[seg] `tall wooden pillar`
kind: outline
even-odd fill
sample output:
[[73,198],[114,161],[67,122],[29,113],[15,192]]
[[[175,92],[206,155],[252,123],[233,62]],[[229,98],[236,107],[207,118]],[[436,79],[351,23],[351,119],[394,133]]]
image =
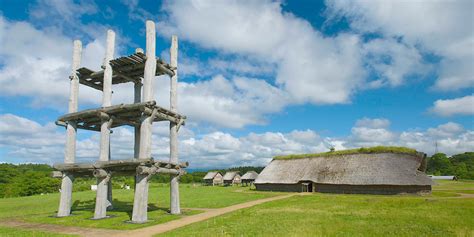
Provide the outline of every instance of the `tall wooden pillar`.
[[[140,139],[140,126],[135,126],[134,129],[134,158],[138,158],[139,157]],[[134,85],[134,103],[139,103],[141,102],[141,98],[142,82],[135,82]],[[143,53],[143,49],[139,48],[138,47],[135,51],[135,53],[139,53],[139,52]]]
[[[143,86],[143,102],[154,100],[154,95],[153,80],[156,74],[156,57],[155,48],[156,40],[155,23],[152,21],[146,21],[146,56],[147,58],[145,64]],[[136,188],[134,198],[134,203],[132,215],[132,222],[137,223],[142,223],[147,221],[148,190],[148,175],[144,174],[137,174],[136,179]],[[153,118],[151,114],[144,114],[141,120],[140,131],[140,136],[139,159],[145,159],[151,157],[152,128]]]
[[[70,90],[69,107],[68,112],[70,113],[77,112],[78,106],[78,101],[79,79],[77,74],[77,70],[81,64],[82,44],[78,39],[74,41],[73,55],[72,70],[70,78]],[[72,194],[73,182],[74,178],[72,174],[65,172],[62,179],[61,187],[61,191],[60,202],[58,211],[57,216],[60,217],[69,216],[71,211],[72,199]],[[67,125],[66,145],[64,163],[74,163],[76,154],[76,139],[77,127],[75,123],[69,122]]]
[[[134,126],[134,158],[138,158],[139,157],[140,143],[140,125],[136,126],[138,125]],[[134,103],[140,103],[141,101],[141,94],[142,87],[143,85],[141,81],[139,82],[135,82],[134,87]],[[139,48],[135,49],[135,53],[139,53],[139,52],[143,53],[143,49]],[[136,175],[134,178],[134,190],[136,190]]]
[[[108,30],[107,35],[106,50],[104,64],[103,90],[102,107],[106,107],[111,106],[112,90],[112,76],[113,74],[110,62],[113,59],[115,42],[115,34],[112,30]],[[112,205],[108,198],[110,175],[105,177],[98,177],[97,184],[96,201],[94,219],[106,218],[106,210]],[[103,113],[100,115],[101,119],[101,131],[100,146],[99,161],[110,161],[110,128],[113,122],[107,114]]]
[[[174,74],[171,78],[170,83],[170,110],[177,113],[177,82],[178,78],[177,69],[178,47],[178,40],[177,36],[172,36],[170,52],[170,66],[173,68]],[[171,175],[170,190],[170,210],[171,214],[181,214],[180,208],[179,187],[179,175]],[[170,162],[178,164],[178,127],[176,123],[170,121]]]

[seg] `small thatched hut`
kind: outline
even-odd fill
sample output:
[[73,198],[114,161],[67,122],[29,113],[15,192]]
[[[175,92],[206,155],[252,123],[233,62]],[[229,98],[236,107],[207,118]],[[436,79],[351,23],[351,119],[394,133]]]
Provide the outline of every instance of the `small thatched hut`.
[[204,176],[203,180],[203,184],[206,185],[210,185],[214,186],[215,185],[219,185],[223,184],[223,176],[220,172],[214,171],[210,171]]
[[424,172],[426,168],[426,155],[411,149],[396,147],[376,147],[314,154],[285,156],[275,157],[271,162],[260,174],[254,183],[257,190],[276,191],[310,192],[353,193],[386,194],[430,192],[432,181]]
[[229,171],[228,173],[227,171],[223,178],[224,184],[224,185],[228,185],[239,184],[241,183],[241,177],[238,171]]
[[254,171],[248,171],[248,172],[244,174],[241,178],[241,181],[242,185],[252,185],[257,177],[258,177],[258,173]]

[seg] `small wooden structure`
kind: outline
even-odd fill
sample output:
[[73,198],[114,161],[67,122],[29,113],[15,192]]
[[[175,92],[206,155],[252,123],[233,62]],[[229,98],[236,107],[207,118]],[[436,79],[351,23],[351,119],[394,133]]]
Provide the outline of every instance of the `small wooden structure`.
[[233,185],[236,184],[240,184],[241,182],[241,177],[238,171],[229,171],[228,173],[227,171],[223,177],[223,182],[225,186]]
[[214,171],[210,171],[204,176],[203,180],[203,184],[206,185],[213,185],[211,186],[218,185],[222,185],[223,183],[223,176],[220,172]]
[[252,185],[257,178],[259,174],[257,172],[253,171],[247,171],[241,178],[241,184],[246,186],[251,185]]
[[459,179],[455,176],[443,176],[427,175],[433,180],[452,180],[456,181]]
[[[112,208],[112,189],[111,180],[114,176],[121,175],[135,176],[135,192],[131,222],[136,223],[147,222],[148,192],[149,179],[155,174],[171,175],[170,193],[171,198],[170,209],[171,214],[180,214],[178,180],[179,176],[183,174],[188,163],[178,163],[177,134],[180,126],[184,125],[186,117],[177,113],[177,83],[178,75],[177,71],[178,41],[176,36],[171,37],[170,60],[169,64],[156,57],[156,42],[155,23],[151,21],[146,21],[146,53],[141,49],[137,49],[135,53],[125,57],[113,58],[115,45],[115,34],[112,30],[108,30],[104,63],[101,71],[96,71],[86,68],[80,68],[82,47],[81,41],[75,39],[74,44],[72,70],[70,78],[70,88],[69,113],[59,118],[55,124],[65,127],[67,132],[65,158],[63,163],[54,165],[53,177],[62,178],[60,203],[57,217],[69,216],[71,212],[72,185],[75,177],[86,176],[92,176],[97,178],[97,188],[94,219],[107,218],[106,211]],[[132,126],[135,132],[134,145],[134,158],[127,160],[111,160],[110,153],[110,136],[112,128],[125,125]],[[76,163],[76,135],[77,129],[83,129],[100,132],[100,148],[99,159],[94,163]],[[170,161],[156,161],[151,157],[152,129],[152,122],[169,121],[170,125]],[[100,108],[78,111],[78,102],[79,83],[103,92],[102,104]],[[166,109],[157,105],[154,99],[154,77],[159,75],[168,75],[170,79],[170,109]],[[134,83],[134,101],[130,104],[111,105],[112,84],[129,83]]]

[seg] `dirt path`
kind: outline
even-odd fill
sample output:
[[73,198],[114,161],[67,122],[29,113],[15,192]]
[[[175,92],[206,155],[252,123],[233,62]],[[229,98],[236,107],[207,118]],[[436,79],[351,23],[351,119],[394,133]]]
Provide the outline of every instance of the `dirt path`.
[[9,220],[0,222],[0,226],[49,232],[64,234],[71,234],[90,237],[105,237],[109,236],[128,237],[140,237],[151,236],[169,231],[174,229],[205,220],[221,215],[241,209],[250,207],[267,202],[278,200],[300,194],[291,194],[256,200],[227,207],[214,209],[200,208],[190,208],[193,209],[197,209],[205,211],[204,213],[184,217],[180,219],[156,225],[135,230],[116,230],[92,228],[66,226],[47,224],[25,222],[20,220]]
[[143,228],[131,231],[127,233],[121,233],[115,236],[125,237],[138,236],[151,236],[162,233],[181,227],[194,223],[202,221],[221,215],[241,209],[250,207],[267,202],[278,200],[286,198],[293,196],[298,194],[291,194],[287,195],[279,196],[269,198],[261,199],[244,203],[222,208],[210,210],[206,212],[195,215],[189,216],[176,220],[153,226]]

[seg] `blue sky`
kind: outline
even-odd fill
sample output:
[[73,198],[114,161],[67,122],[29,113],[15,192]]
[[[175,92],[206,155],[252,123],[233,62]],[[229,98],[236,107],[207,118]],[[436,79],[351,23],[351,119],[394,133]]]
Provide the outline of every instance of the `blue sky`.
[[[394,145],[407,146],[431,154],[437,142],[439,151],[451,154],[474,150],[474,75],[473,1],[432,2],[350,1],[172,1],[55,1],[51,0],[27,1],[0,0],[0,162],[21,163],[25,162],[46,163],[60,162],[63,158],[64,130],[54,126],[55,119],[67,111],[68,83],[73,39],[80,39],[83,43],[83,66],[99,69],[104,53],[105,31],[110,28],[117,32],[116,57],[130,54],[138,47],[145,48],[144,23],[147,18],[157,23],[157,55],[168,61],[169,38],[174,34],[179,37],[179,110],[189,118],[187,126],[180,131],[180,157],[201,168],[227,167],[234,165],[265,165],[274,155],[326,151],[333,145],[337,149],[379,145]],[[133,146],[130,128],[117,128],[112,137],[112,159],[130,158]],[[78,139],[78,161],[96,160],[98,154],[98,134],[80,131]],[[166,160],[168,148],[166,124],[156,124],[153,156]],[[79,100],[81,109],[98,107],[101,101],[99,92],[81,87]],[[159,76],[155,82],[157,102],[167,108],[169,80]],[[132,85],[114,86],[113,103],[129,103],[132,99]]]

